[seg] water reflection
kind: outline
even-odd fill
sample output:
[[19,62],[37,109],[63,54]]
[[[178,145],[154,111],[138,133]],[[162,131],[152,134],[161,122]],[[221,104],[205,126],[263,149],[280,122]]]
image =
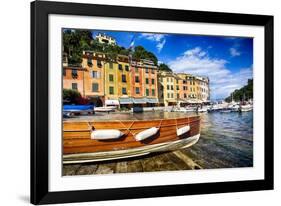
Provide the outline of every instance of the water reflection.
[[199,142],[192,147],[185,150],[186,153],[196,162],[201,165],[205,168],[217,168],[240,167],[249,167],[253,166],[253,112],[248,112],[240,113],[236,112],[232,113],[221,113],[207,113],[201,115],[202,119],[201,126],[201,136]]

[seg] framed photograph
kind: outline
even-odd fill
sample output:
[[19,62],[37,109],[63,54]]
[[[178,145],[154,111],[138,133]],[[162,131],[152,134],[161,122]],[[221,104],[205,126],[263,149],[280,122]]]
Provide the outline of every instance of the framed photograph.
[[31,3],[31,204],[43,204],[185,195],[232,192],[273,189],[273,16],[193,11],[70,3],[36,1]]

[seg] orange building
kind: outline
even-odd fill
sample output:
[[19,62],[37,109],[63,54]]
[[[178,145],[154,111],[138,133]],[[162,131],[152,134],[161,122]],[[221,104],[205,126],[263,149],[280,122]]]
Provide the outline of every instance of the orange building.
[[158,67],[154,65],[153,61],[143,59],[142,61],[141,59],[141,64],[143,79],[143,96],[146,97],[147,101],[148,104],[151,105],[151,106],[159,103],[158,98],[158,70],[157,72]]
[[142,98],[144,93],[144,89],[143,72],[143,68],[141,67],[141,63],[137,61],[132,61],[130,66],[131,76],[131,96],[135,98]]
[[86,70],[81,67],[76,67],[64,66],[63,69],[63,88],[66,89],[70,89],[77,90],[84,98],[85,96],[85,83],[84,81],[85,71]]
[[104,105],[105,101],[105,92],[104,85],[105,87],[104,79],[105,81],[104,74],[105,59],[105,55],[106,54],[89,51],[84,51],[83,54],[82,62],[82,66],[86,71],[84,76],[84,80],[85,84],[84,83],[85,94],[96,106],[100,106]]

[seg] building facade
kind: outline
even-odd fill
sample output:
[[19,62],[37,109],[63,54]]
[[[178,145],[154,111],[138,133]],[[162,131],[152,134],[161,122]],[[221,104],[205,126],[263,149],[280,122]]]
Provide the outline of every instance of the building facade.
[[70,67],[65,65],[63,68],[63,88],[66,89],[70,89],[78,91],[81,95],[85,97],[85,81],[84,83],[85,78],[84,77],[85,73],[85,69],[84,69],[81,67]]
[[105,84],[104,79],[105,81],[104,74],[105,58],[105,54],[101,53],[97,53],[89,51],[84,51],[83,54],[82,62],[82,66],[85,70],[84,78],[85,86],[84,85],[85,91],[85,96],[87,97],[98,106],[100,106],[104,105],[105,101]]
[[177,84],[178,78],[174,73],[170,72],[160,72],[159,75],[159,82],[158,84],[159,100],[162,106],[168,106],[177,105],[177,95],[178,93],[177,88]]
[[172,72],[164,71],[158,71],[158,67],[152,61],[144,59],[138,60],[132,60],[129,56],[123,55],[117,55],[115,59],[110,59],[103,53],[88,51],[83,51],[82,62],[80,67],[71,67],[67,65],[67,59],[63,63],[63,88],[78,90],[82,96],[87,98],[97,106],[112,105],[129,108],[138,106],[142,107],[151,106],[170,106],[174,105],[183,106],[189,103],[199,103],[208,102],[210,99],[209,78],[205,77],[201,77],[183,73],[176,74]]
[[112,37],[102,33],[98,33],[95,38],[100,42],[98,43],[103,43],[111,45],[116,45],[116,41],[115,38]]

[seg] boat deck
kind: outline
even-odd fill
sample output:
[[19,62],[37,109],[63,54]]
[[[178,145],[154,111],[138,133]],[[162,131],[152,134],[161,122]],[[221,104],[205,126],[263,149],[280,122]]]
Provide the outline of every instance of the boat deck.
[[62,120],[66,122],[77,121],[104,121],[129,120],[153,120],[166,119],[181,118],[199,116],[195,113],[191,113],[173,112],[169,112],[152,111],[148,112],[137,113],[127,112],[122,112],[102,113],[96,113],[93,115],[84,115],[76,116],[72,118],[65,118]]

